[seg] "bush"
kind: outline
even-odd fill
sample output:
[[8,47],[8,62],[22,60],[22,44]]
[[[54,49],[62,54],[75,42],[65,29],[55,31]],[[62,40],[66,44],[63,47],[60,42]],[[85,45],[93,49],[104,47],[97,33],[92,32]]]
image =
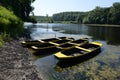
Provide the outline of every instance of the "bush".
[[23,29],[23,24],[22,20],[21,20],[16,16],[15,16],[13,12],[8,10],[5,8],[1,6],[0,7],[0,32],[6,32],[6,34],[8,34],[12,37],[16,37],[20,35],[23,31],[24,27]]
[[0,47],[3,47],[4,43],[2,36],[0,34]]
[[35,17],[34,16],[30,16],[27,18],[27,22],[37,23],[37,21]]
[[5,31],[4,33],[1,33],[0,36],[0,47],[3,47],[4,45],[4,41],[9,41],[10,39],[10,35],[8,33],[7,35]]

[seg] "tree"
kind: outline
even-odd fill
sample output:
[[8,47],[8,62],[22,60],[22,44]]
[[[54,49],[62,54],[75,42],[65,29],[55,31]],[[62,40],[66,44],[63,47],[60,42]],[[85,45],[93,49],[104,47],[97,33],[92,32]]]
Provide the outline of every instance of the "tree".
[[13,1],[7,0],[0,0],[0,4],[10,10],[12,10],[15,14],[16,15],[22,19],[24,21],[28,21],[26,20],[30,18],[28,18],[30,13],[34,8],[31,6],[31,3],[35,1],[36,0],[11,0]]
[[90,11],[86,17],[84,18],[83,22],[85,23],[98,24],[106,24],[108,22],[108,18],[109,8],[106,8],[96,7],[94,10]]
[[115,24],[120,24],[120,3],[118,2],[114,3],[113,2],[113,6],[110,8],[109,15],[110,19],[110,23]]
[[76,20],[78,24],[79,22],[81,24],[82,23],[82,19],[80,15],[78,15]]

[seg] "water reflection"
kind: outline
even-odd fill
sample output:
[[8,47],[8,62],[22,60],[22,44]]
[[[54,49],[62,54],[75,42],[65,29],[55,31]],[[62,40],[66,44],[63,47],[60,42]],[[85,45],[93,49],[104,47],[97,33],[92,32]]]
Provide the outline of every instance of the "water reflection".
[[87,34],[87,27],[85,25],[81,25],[75,24],[77,25],[73,24],[66,24],[62,25],[59,25],[61,26],[55,25],[51,28],[55,31],[57,30],[55,29],[59,30],[63,30],[65,31],[61,33],[70,34]]
[[98,40],[103,40],[107,42],[107,44],[119,45],[120,43],[120,36],[117,35],[120,34],[120,28],[116,27],[88,27],[88,35],[94,36],[93,37],[93,39]]
[[61,33],[70,34],[83,34],[87,35],[92,36],[94,40],[100,40],[105,41],[109,44],[119,45],[120,43],[120,36],[117,35],[120,34],[120,28],[118,27],[99,27],[101,26],[97,27],[99,26],[93,26],[95,27],[89,26],[90,27],[83,25],[75,25],[71,24],[73,25],[69,25],[65,24],[67,25],[55,26],[55,25],[52,27],[53,31],[63,30],[65,31]]

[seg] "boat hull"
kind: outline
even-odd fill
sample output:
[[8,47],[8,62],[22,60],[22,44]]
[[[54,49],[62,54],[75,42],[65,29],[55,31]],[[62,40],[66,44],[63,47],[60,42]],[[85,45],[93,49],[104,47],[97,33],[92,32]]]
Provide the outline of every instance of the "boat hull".
[[51,38],[38,40],[26,41],[22,41],[21,43],[23,47],[27,47],[30,48],[31,46],[38,45],[43,43],[52,42],[56,42],[62,40],[74,40],[74,38],[61,37],[57,37],[59,38]]
[[[101,44],[99,45],[94,42],[94,43],[90,43],[90,45],[94,45],[94,47],[96,47],[96,48],[93,49],[91,50],[87,48],[85,48],[84,44],[83,47],[82,46],[76,46],[74,48],[70,48],[70,49],[64,50],[56,53],[56,54],[54,54],[57,59],[61,60],[61,61],[73,61],[73,60],[79,60],[79,59],[88,59],[89,57],[92,57],[92,56],[96,55],[101,52]],[[88,44],[89,44],[89,43]],[[95,44],[94,43],[95,43]],[[86,45],[87,45],[87,44]],[[96,47],[97,46],[97,47]]]
[[23,47],[25,47],[29,48],[34,45],[38,45],[44,42],[36,41],[24,41],[21,43]]
[[37,55],[41,55],[52,54],[56,52],[61,51],[57,48],[55,47],[49,47],[51,48],[46,48],[37,50],[31,49],[32,54]]

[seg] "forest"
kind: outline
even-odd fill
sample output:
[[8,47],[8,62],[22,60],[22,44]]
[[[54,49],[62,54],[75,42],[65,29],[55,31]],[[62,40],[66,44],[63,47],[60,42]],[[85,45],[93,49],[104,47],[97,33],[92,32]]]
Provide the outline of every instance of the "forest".
[[[54,14],[52,15],[54,16],[48,17],[48,16],[48,15],[41,18],[40,16],[38,20],[37,18],[38,21],[43,22],[67,22],[71,23],[86,24],[114,24],[119,25],[120,23],[120,2],[116,2],[110,7],[100,7],[98,6],[94,9],[90,11],[86,12],[62,12]],[[46,17],[47,17],[49,18],[47,20]],[[38,16],[37,17],[38,19]]]
[[65,12],[54,14],[52,17],[54,22],[55,21],[71,21],[69,22],[76,21],[74,22],[78,23],[82,24],[80,23],[87,24],[118,24],[116,25],[120,24],[120,3],[118,2],[114,3],[113,4],[111,7],[105,7],[103,8],[98,6],[94,9],[90,11],[86,12]]

